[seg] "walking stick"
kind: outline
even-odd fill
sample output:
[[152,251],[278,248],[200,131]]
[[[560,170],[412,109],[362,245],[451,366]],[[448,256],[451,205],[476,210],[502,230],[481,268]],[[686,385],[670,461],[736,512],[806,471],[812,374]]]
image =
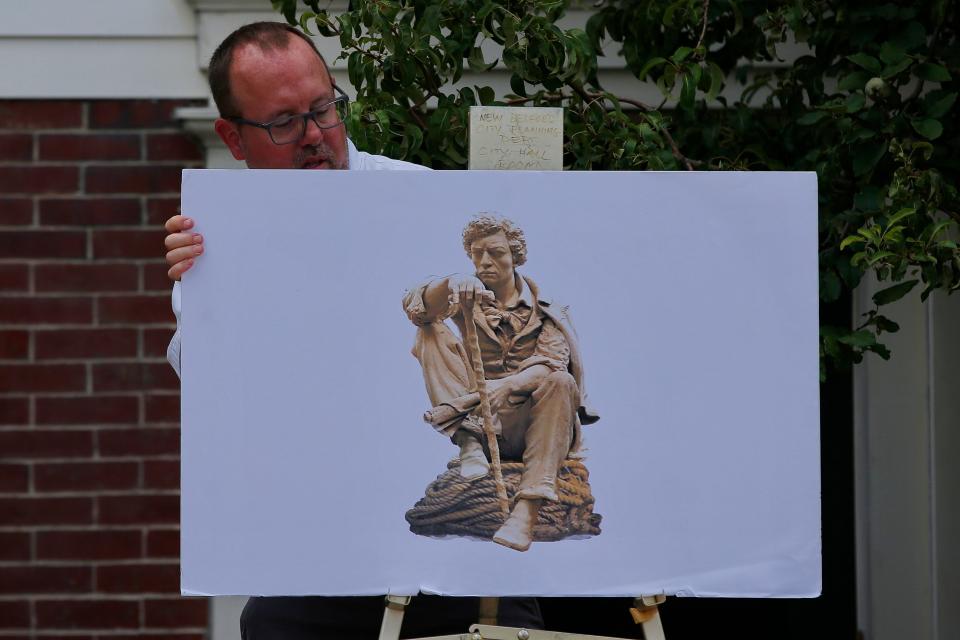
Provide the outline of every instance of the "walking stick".
[[504,516],[509,516],[509,503],[502,472],[499,448],[493,424],[492,413],[490,407],[476,325],[473,315],[473,304],[463,306],[467,345],[470,351],[470,359],[480,399],[481,416],[490,454],[499,506]]

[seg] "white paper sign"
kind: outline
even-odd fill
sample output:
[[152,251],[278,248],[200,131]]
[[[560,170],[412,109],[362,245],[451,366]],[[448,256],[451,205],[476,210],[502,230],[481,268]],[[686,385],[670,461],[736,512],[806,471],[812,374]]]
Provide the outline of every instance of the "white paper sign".
[[517,170],[563,170],[563,109],[548,107],[509,107],[475,106],[470,108],[470,142],[469,169]]
[[[182,281],[182,591],[187,594],[349,595],[424,592],[454,595],[631,595],[656,593],[740,597],[813,597],[821,592],[818,362],[817,189],[813,173],[186,171],[183,180],[183,210],[196,220],[207,251]],[[531,403],[544,408],[549,393],[569,393],[570,378],[585,387],[600,421],[582,426],[584,447],[562,465],[588,470],[586,497],[558,481],[559,502],[545,499],[539,509],[559,508],[585,527],[520,552],[479,535],[433,535],[430,523],[413,532],[409,517],[442,475],[460,472],[457,446],[422,420],[429,402],[420,363],[410,352],[419,331],[400,303],[406,292],[452,273],[494,273],[512,257],[472,242],[467,256],[461,232],[479,211],[508,217],[525,234],[526,262],[515,270],[538,289],[484,310],[478,341],[501,338],[521,352],[525,335],[535,335],[533,358],[559,386],[538,388]],[[580,375],[569,365],[558,342],[579,347]],[[495,490],[482,488],[473,506],[496,509]],[[461,485],[453,502],[475,488],[471,481]],[[574,322],[576,334],[558,328]]]

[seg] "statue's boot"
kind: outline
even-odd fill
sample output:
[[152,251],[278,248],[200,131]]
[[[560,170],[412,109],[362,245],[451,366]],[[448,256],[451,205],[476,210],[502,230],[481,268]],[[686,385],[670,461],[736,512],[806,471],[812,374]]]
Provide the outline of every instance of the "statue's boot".
[[537,521],[539,509],[542,501],[541,499],[518,499],[516,504],[507,520],[494,534],[493,541],[497,543],[518,551],[526,551],[530,546],[533,536],[533,528]]
[[467,480],[472,480],[485,477],[489,471],[489,464],[484,453],[481,445],[475,438],[469,437],[465,437],[461,439],[460,450],[460,473],[461,477]]

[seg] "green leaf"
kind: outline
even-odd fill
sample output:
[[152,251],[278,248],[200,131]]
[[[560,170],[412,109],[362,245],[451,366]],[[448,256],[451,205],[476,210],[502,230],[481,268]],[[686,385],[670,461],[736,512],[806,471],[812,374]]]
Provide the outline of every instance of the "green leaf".
[[887,222],[888,229],[892,227],[897,223],[902,220],[916,213],[916,209],[912,207],[906,207],[902,208],[892,215]]
[[711,61],[708,64],[710,82],[706,98],[708,101],[714,99],[719,93],[722,87],[724,79],[724,74],[721,68],[715,63]]
[[797,123],[801,125],[812,125],[827,117],[828,113],[823,111],[810,111],[797,119]]
[[857,176],[862,176],[869,172],[879,161],[887,151],[887,145],[884,143],[866,143],[858,145],[854,148],[852,163],[854,174]]
[[838,82],[838,89],[848,91],[862,90],[867,82],[871,77],[871,74],[864,71],[855,71],[843,77],[843,79]]
[[957,93],[953,92],[938,98],[928,100],[925,110],[925,115],[931,118],[940,118],[948,113],[954,104],[957,98]]
[[861,110],[864,107],[866,99],[863,93],[854,93],[849,95],[845,102],[846,110],[849,113],[854,113]]
[[915,73],[919,79],[935,82],[946,82],[951,80],[951,76],[947,69],[941,65],[930,63],[924,63],[916,66]]
[[890,78],[906,70],[913,62],[912,58],[907,57],[894,64],[886,67],[882,70],[881,75],[882,78]]
[[644,80],[651,70],[652,70],[656,67],[667,63],[666,59],[662,57],[653,57],[648,60],[637,74],[636,77],[641,80]]
[[681,46],[674,52],[670,59],[674,62],[678,64],[682,62],[694,51],[693,48],[685,46]]
[[899,63],[906,57],[906,53],[902,48],[890,41],[882,43],[879,55],[880,59],[887,65],[894,65]]
[[864,238],[858,235],[851,235],[844,238],[840,245],[840,250],[843,250],[849,246],[856,244],[860,244],[864,243]]
[[847,59],[862,67],[873,74],[879,74],[881,70],[880,62],[874,57],[864,53],[857,53],[847,56]]
[[916,279],[911,279],[897,284],[879,291],[872,296],[872,300],[878,306],[885,305],[896,301],[902,298],[912,290],[920,281]]
[[873,333],[868,330],[860,330],[846,335],[842,335],[837,338],[838,341],[842,343],[850,346],[863,348],[871,346],[876,344],[876,339]]
[[879,211],[881,204],[881,192],[879,188],[873,185],[866,186],[855,196],[854,201],[855,206],[862,211],[868,212]]
[[911,121],[911,124],[916,131],[921,135],[930,140],[935,140],[943,133],[943,125],[937,120],[930,118]]

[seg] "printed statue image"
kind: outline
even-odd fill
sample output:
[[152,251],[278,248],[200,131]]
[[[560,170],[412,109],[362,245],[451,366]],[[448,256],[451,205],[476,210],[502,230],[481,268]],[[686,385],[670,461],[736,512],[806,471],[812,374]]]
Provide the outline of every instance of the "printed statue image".
[[[581,427],[600,419],[587,405],[583,363],[568,309],[540,292],[534,281],[517,270],[527,261],[527,247],[523,231],[506,218],[480,213],[463,230],[462,243],[473,265],[474,273],[432,279],[410,289],[403,298],[404,311],[417,328],[413,354],[421,365],[431,408],[423,418],[459,448],[459,456],[427,487],[425,496],[405,515],[413,533],[430,536],[456,535],[483,538],[522,552],[534,542],[598,535],[601,516],[593,513],[593,499],[583,458]],[[458,327],[459,339],[446,322],[448,318]]]

